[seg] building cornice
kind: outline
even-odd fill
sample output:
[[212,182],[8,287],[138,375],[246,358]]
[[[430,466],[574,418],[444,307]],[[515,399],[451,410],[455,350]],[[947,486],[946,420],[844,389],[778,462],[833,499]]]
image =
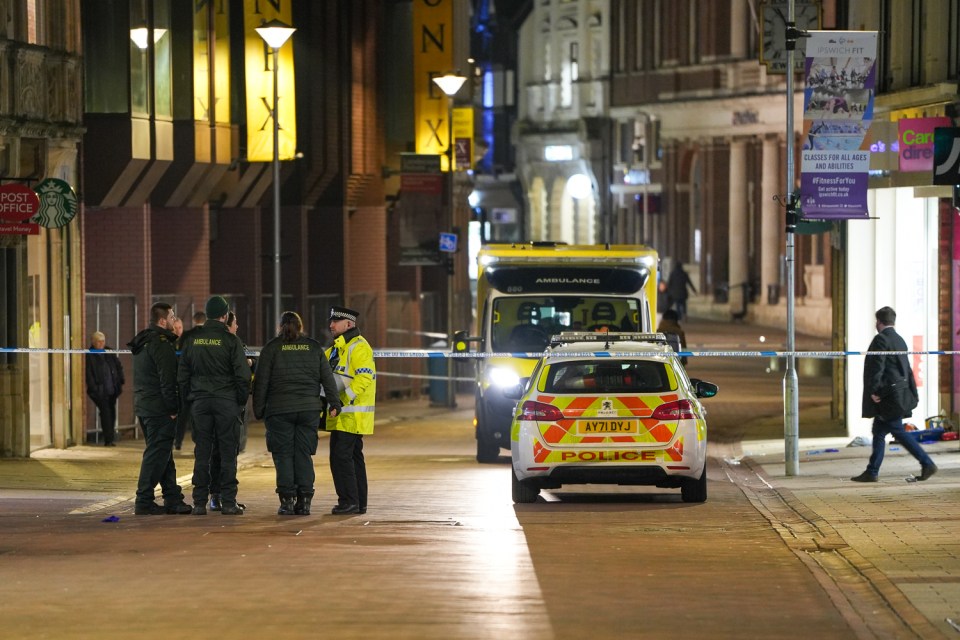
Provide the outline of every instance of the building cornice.
[[960,100],[957,83],[950,83],[945,82],[921,87],[917,87],[876,95],[874,114],[879,114],[901,109],[941,105],[954,103]]
[[79,142],[86,131],[86,127],[68,123],[48,123],[0,117],[0,136],[13,137],[22,137],[56,139],[67,139]]

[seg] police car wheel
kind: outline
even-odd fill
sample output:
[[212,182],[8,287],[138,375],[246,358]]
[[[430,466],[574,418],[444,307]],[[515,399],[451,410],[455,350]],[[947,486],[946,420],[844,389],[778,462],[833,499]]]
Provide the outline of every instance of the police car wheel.
[[707,487],[706,464],[699,479],[684,478],[681,485],[681,493],[682,501],[686,503],[704,503],[707,499]]
[[527,482],[522,481],[517,478],[515,471],[512,471],[512,498],[514,503],[522,504],[523,503],[535,503],[541,490]]

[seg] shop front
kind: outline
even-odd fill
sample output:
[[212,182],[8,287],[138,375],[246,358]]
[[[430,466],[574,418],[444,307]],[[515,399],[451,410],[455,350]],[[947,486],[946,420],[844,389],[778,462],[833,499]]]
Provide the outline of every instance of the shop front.
[[[847,350],[864,352],[875,334],[875,311],[887,305],[897,310],[896,329],[913,353],[909,357],[921,400],[908,422],[924,430],[926,417],[942,415],[956,419],[960,403],[957,388],[960,377],[958,357],[935,352],[957,350],[960,345],[960,218],[952,203],[952,186],[933,186],[932,160],[923,143],[933,138],[920,132],[951,123],[944,115],[945,105],[889,111],[889,118],[874,123],[872,128],[871,163],[871,187],[868,193],[869,219],[847,221],[845,261],[846,276],[845,329]],[[872,421],[861,417],[864,355],[848,356],[845,369],[845,404],[849,435],[869,435]]]

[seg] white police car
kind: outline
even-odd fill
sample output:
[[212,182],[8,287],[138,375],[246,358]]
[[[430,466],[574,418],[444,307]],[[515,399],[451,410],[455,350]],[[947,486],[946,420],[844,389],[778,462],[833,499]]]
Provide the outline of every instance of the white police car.
[[575,332],[556,335],[530,377],[513,389],[511,395],[518,400],[511,429],[511,448],[513,472],[512,492],[514,503],[534,502],[542,489],[577,483],[641,485],[680,489],[683,502],[704,502],[707,497],[706,468],[706,420],[700,398],[714,397],[719,388],[711,383],[689,378],[664,334],[636,333],[591,333]]

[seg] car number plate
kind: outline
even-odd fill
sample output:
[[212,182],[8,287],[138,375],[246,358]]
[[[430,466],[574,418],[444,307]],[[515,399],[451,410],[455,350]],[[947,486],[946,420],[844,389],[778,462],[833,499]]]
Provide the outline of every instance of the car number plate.
[[638,423],[636,420],[618,419],[597,419],[583,420],[577,421],[577,430],[580,435],[589,435],[606,433],[627,434],[634,434],[638,433]]

